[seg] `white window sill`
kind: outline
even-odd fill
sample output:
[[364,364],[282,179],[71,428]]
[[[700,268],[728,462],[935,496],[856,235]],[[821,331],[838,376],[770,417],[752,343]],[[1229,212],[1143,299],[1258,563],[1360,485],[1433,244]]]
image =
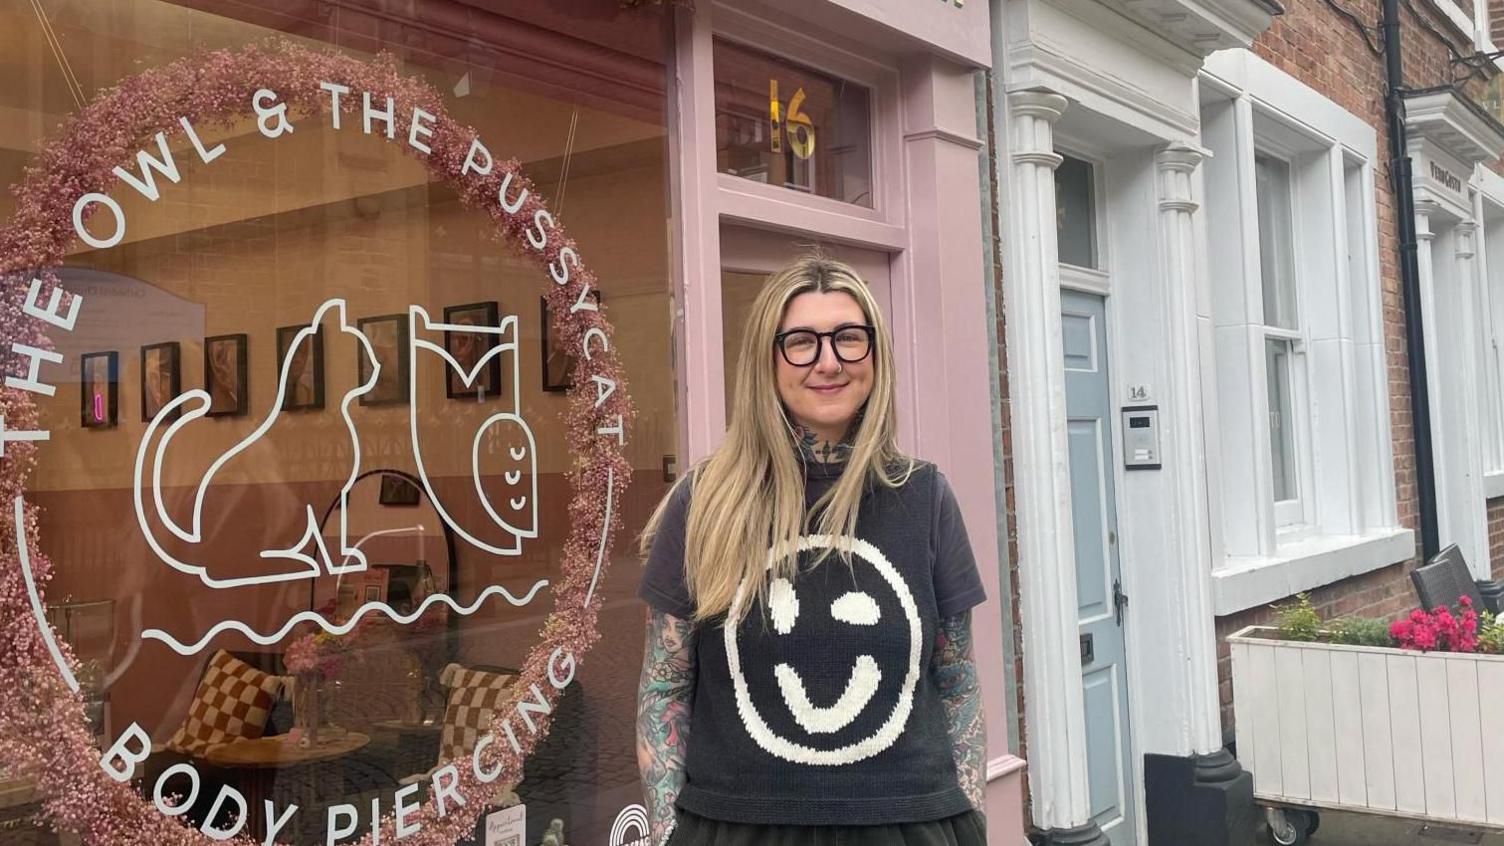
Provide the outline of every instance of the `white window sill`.
[[1281,600],[1298,593],[1405,561],[1416,554],[1414,533],[1407,529],[1385,529],[1358,535],[1316,535],[1280,545],[1278,555],[1269,557],[1229,556],[1213,572],[1214,614],[1223,616]]
[[1485,498],[1490,500],[1504,496],[1504,471],[1484,473],[1484,490]]

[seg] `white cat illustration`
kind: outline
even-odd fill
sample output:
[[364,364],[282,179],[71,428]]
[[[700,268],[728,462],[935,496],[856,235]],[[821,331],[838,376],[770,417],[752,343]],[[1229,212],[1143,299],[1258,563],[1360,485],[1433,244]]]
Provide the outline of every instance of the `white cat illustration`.
[[[211,397],[201,389],[192,389],[168,401],[148,424],[136,455],[133,479],[133,505],[143,536],[155,554],[172,568],[196,576],[211,588],[230,588],[357,572],[367,569],[366,557],[348,533],[348,493],[362,471],[361,443],[350,411],[362,396],[371,392],[382,376],[382,366],[369,338],[350,320],[346,301],[332,298],[319,307],[311,321],[296,333],[279,368],[276,398],[257,428],[213,460],[194,488],[188,526],[181,526],[171,515],[163,497],[163,466],[174,437],[210,411]],[[471,544],[494,555],[519,555],[523,540],[538,537],[536,441],[526,422],[519,415],[517,317],[507,314],[497,326],[435,323],[421,305],[409,307],[411,366],[409,370],[410,430],[417,475],[431,502],[448,527]],[[167,548],[188,549],[205,541],[204,501],[222,468],[268,434],[288,407],[293,390],[293,363],[304,345],[311,345],[324,322],[332,318],[340,334],[352,336],[371,367],[367,379],[344,394],[337,407],[351,459],[334,510],[339,524],[327,540],[314,505],[305,501],[294,525],[302,535],[290,544],[256,550],[260,559],[295,563],[290,569],[248,576],[216,577],[202,560],[187,560]],[[419,389],[423,362],[432,355],[440,358],[442,379],[448,381],[452,372],[466,387],[478,384],[488,366],[504,368],[500,409],[477,426],[468,444],[468,485],[436,484],[425,464],[424,440],[433,438],[435,455],[454,445],[453,432],[425,433],[420,425],[429,392]],[[466,371],[442,345],[443,333],[463,333],[487,351]]]
[[[372,389],[379,377],[380,365],[368,338],[349,322],[347,304],[343,299],[331,299],[320,305],[310,323],[297,333],[280,365],[276,398],[260,425],[215,460],[200,479],[194,492],[190,523],[186,529],[178,525],[166,508],[162,493],[163,461],[175,436],[187,426],[207,415],[212,404],[208,392],[194,388],[168,401],[149,422],[137,451],[133,477],[133,503],[143,536],[158,557],[174,569],[197,576],[210,588],[229,588],[319,577],[323,573],[335,574],[366,569],[364,554],[351,546],[344,524],[345,498],[360,472],[360,444],[350,413],[351,406]],[[337,408],[352,450],[350,471],[341,489],[339,550],[331,554],[320,530],[320,522],[312,504],[303,503],[303,536],[289,547],[258,550],[260,559],[295,561],[300,567],[282,572],[231,578],[216,578],[200,563],[184,562],[167,550],[156,532],[159,525],[185,544],[202,544],[204,500],[220,469],[270,431],[287,405],[293,363],[301,346],[311,345],[325,318],[332,315],[337,321],[339,333],[352,335],[373,365],[368,379],[345,394]],[[150,489],[150,512],[145,498],[148,485]],[[180,409],[181,417],[171,420]]]

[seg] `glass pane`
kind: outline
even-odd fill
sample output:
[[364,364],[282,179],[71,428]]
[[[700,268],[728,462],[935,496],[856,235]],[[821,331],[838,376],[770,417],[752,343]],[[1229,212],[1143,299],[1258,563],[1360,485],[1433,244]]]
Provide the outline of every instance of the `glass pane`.
[[1295,465],[1295,451],[1293,427],[1291,388],[1293,362],[1290,341],[1269,339],[1266,342],[1266,368],[1269,416],[1269,428],[1275,502],[1297,499],[1299,495]]
[[[95,248],[74,237],[55,256],[60,287],[84,299],[70,331],[43,326],[62,363],[42,363],[55,395],[28,394],[50,439],[37,444],[25,500],[37,508],[35,555],[51,563],[43,588],[60,637],[74,646],[99,744],[109,747],[135,724],[165,751],[136,770],[147,803],[165,767],[185,760],[204,780],[198,800],[178,819],[197,828],[224,784],[250,801],[241,835],[262,843],[268,824],[262,799],[279,815],[297,806],[277,836],[278,843],[325,844],[326,812],[347,803],[354,833],[370,832],[372,809],[389,820],[398,802],[428,801],[432,775],[446,761],[468,772],[479,737],[504,724],[525,743],[532,725],[551,721],[519,780],[503,779],[462,814],[525,806],[525,831],[514,842],[537,844],[558,819],[558,842],[607,843],[622,809],[642,799],[634,749],[643,606],[634,598],[641,571],[632,540],[665,490],[677,431],[672,363],[665,92],[669,18],[598,4],[583,18],[573,4],[490,4],[459,15],[432,15],[426,1],[343,6],[334,16],[281,4],[149,1],[7,3],[0,9],[0,94],[17,131],[0,134],[0,184],[25,181],[27,166],[94,161],[42,152],[66,131],[64,121],[117,86],[129,97],[104,113],[119,122],[160,120],[177,175],[155,171],[155,201],[127,180],[106,183],[125,220],[123,239]],[[546,319],[567,314],[582,273],[564,290],[530,237],[556,248],[567,234],[583,265],[600,275],[581,307],[598,306],[615,331],[583,345],[597,354],[608,345],[620,365],[638,420],[624,435],[631,485],[611,506],[623,522],[597,583],[594,538],[584,559],[570,508],[578,493],[604,493],[604,472],[588,472],[606,436],[568,441],[570,408],[592,408],[598,386],[586,374],[578,325],[566,345]],[[587,584],[601,605],[594,650],[545,681],[563,691],[548,718],[505,703],[559,606],[576,616]],[[23,202],[0,196],[0,227],[39,225],[67,216],[81,183],[58,177]],[[209,162],[139,74],[171,73],[175,92],[201,94],[216,110],[192,121],[205,153],[225,145]],[[263,84],[281,99],[307,98],[288,114],[297,131],[267,138],[259,129],[250,94]],[[246,712],[208,719],[221,667],[264,693]],[[415,100],[464,128],[409,135]],[[108,163],[142,177],[135,150],[163,156],[149,130]],[[111,211],[96,201],[86,226],[98,243],[113,230]],[[348,83],[337,128],[318,80]],[[200,92],[237,68],[253,68],[255,83]],[[399,95],[390,119],[382,96],[362,110],[362,82]],[[160,480],[146,474],[139,492],[133,475],[137,455],[161,459]],[[35,269],[3,267],[5,291],[25,290]],[[554,214],[508,211],[525,189]],[[448,177],[470,150],[476,171]],[[267,51],[286,50],[267,70],[254,68]],[[202,62],[206,71],[167,70],[174,61]],[[521,178],[496,191],[514,159]],[[185,792],[188,779],[166,781],[166,793]]]
[[1094,168],[1091,164],[1067,155],[1055,172],[1057,215],[1057,255],[1060,263],[1091,268],[1097,268]]
[[769,54],[717,38],[714,50],[717,168],[720,172],[872,208],[871,95],[866,87],[804,67]]
[[1287,162],[1267,156],[1257,156],[1255,163],[1260,261],[1265,325],[1292,329],[1298,328],[1298,321],[1293,248],[1291,226],[1290,170]]

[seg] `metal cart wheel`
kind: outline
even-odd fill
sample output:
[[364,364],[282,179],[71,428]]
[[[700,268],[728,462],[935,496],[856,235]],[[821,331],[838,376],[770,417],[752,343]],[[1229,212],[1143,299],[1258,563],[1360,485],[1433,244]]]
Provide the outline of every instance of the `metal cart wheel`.
[[1310,837],[1319,828],[1320,822],[1319,814],[1313,810],[1277,808],[1267,808],[1266,812],[1267,832],[1271,841],[1280,846],[1301,846],[1308,843]]

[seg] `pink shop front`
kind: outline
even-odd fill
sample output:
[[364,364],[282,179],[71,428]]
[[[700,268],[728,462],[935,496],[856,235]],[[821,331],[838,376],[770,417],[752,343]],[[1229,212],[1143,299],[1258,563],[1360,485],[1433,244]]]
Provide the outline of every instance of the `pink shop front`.
[[897,346],[902,447],[941,465],[958,494],[989,597],[973,615],[989,730],[989,842],[1022,843],[1020,762],[1009,745],[1008,587],[1000,581],[993,386],[979,86],[991,56],[987,4],[895,0],[655,5],[602,0],[113,0],[34,0],[0,10],[0,182],[0,293],[5,385],[0,394],[0,650],[0,843],[208,843],[229,831],[256,843],[368,842],[613,845],[647,843],[634,737],[643,619],[635,538],[675,475],[716,445],[726,421],[728,363],[759,284],[803,245],[818,244],[861,269],[889,314]]

